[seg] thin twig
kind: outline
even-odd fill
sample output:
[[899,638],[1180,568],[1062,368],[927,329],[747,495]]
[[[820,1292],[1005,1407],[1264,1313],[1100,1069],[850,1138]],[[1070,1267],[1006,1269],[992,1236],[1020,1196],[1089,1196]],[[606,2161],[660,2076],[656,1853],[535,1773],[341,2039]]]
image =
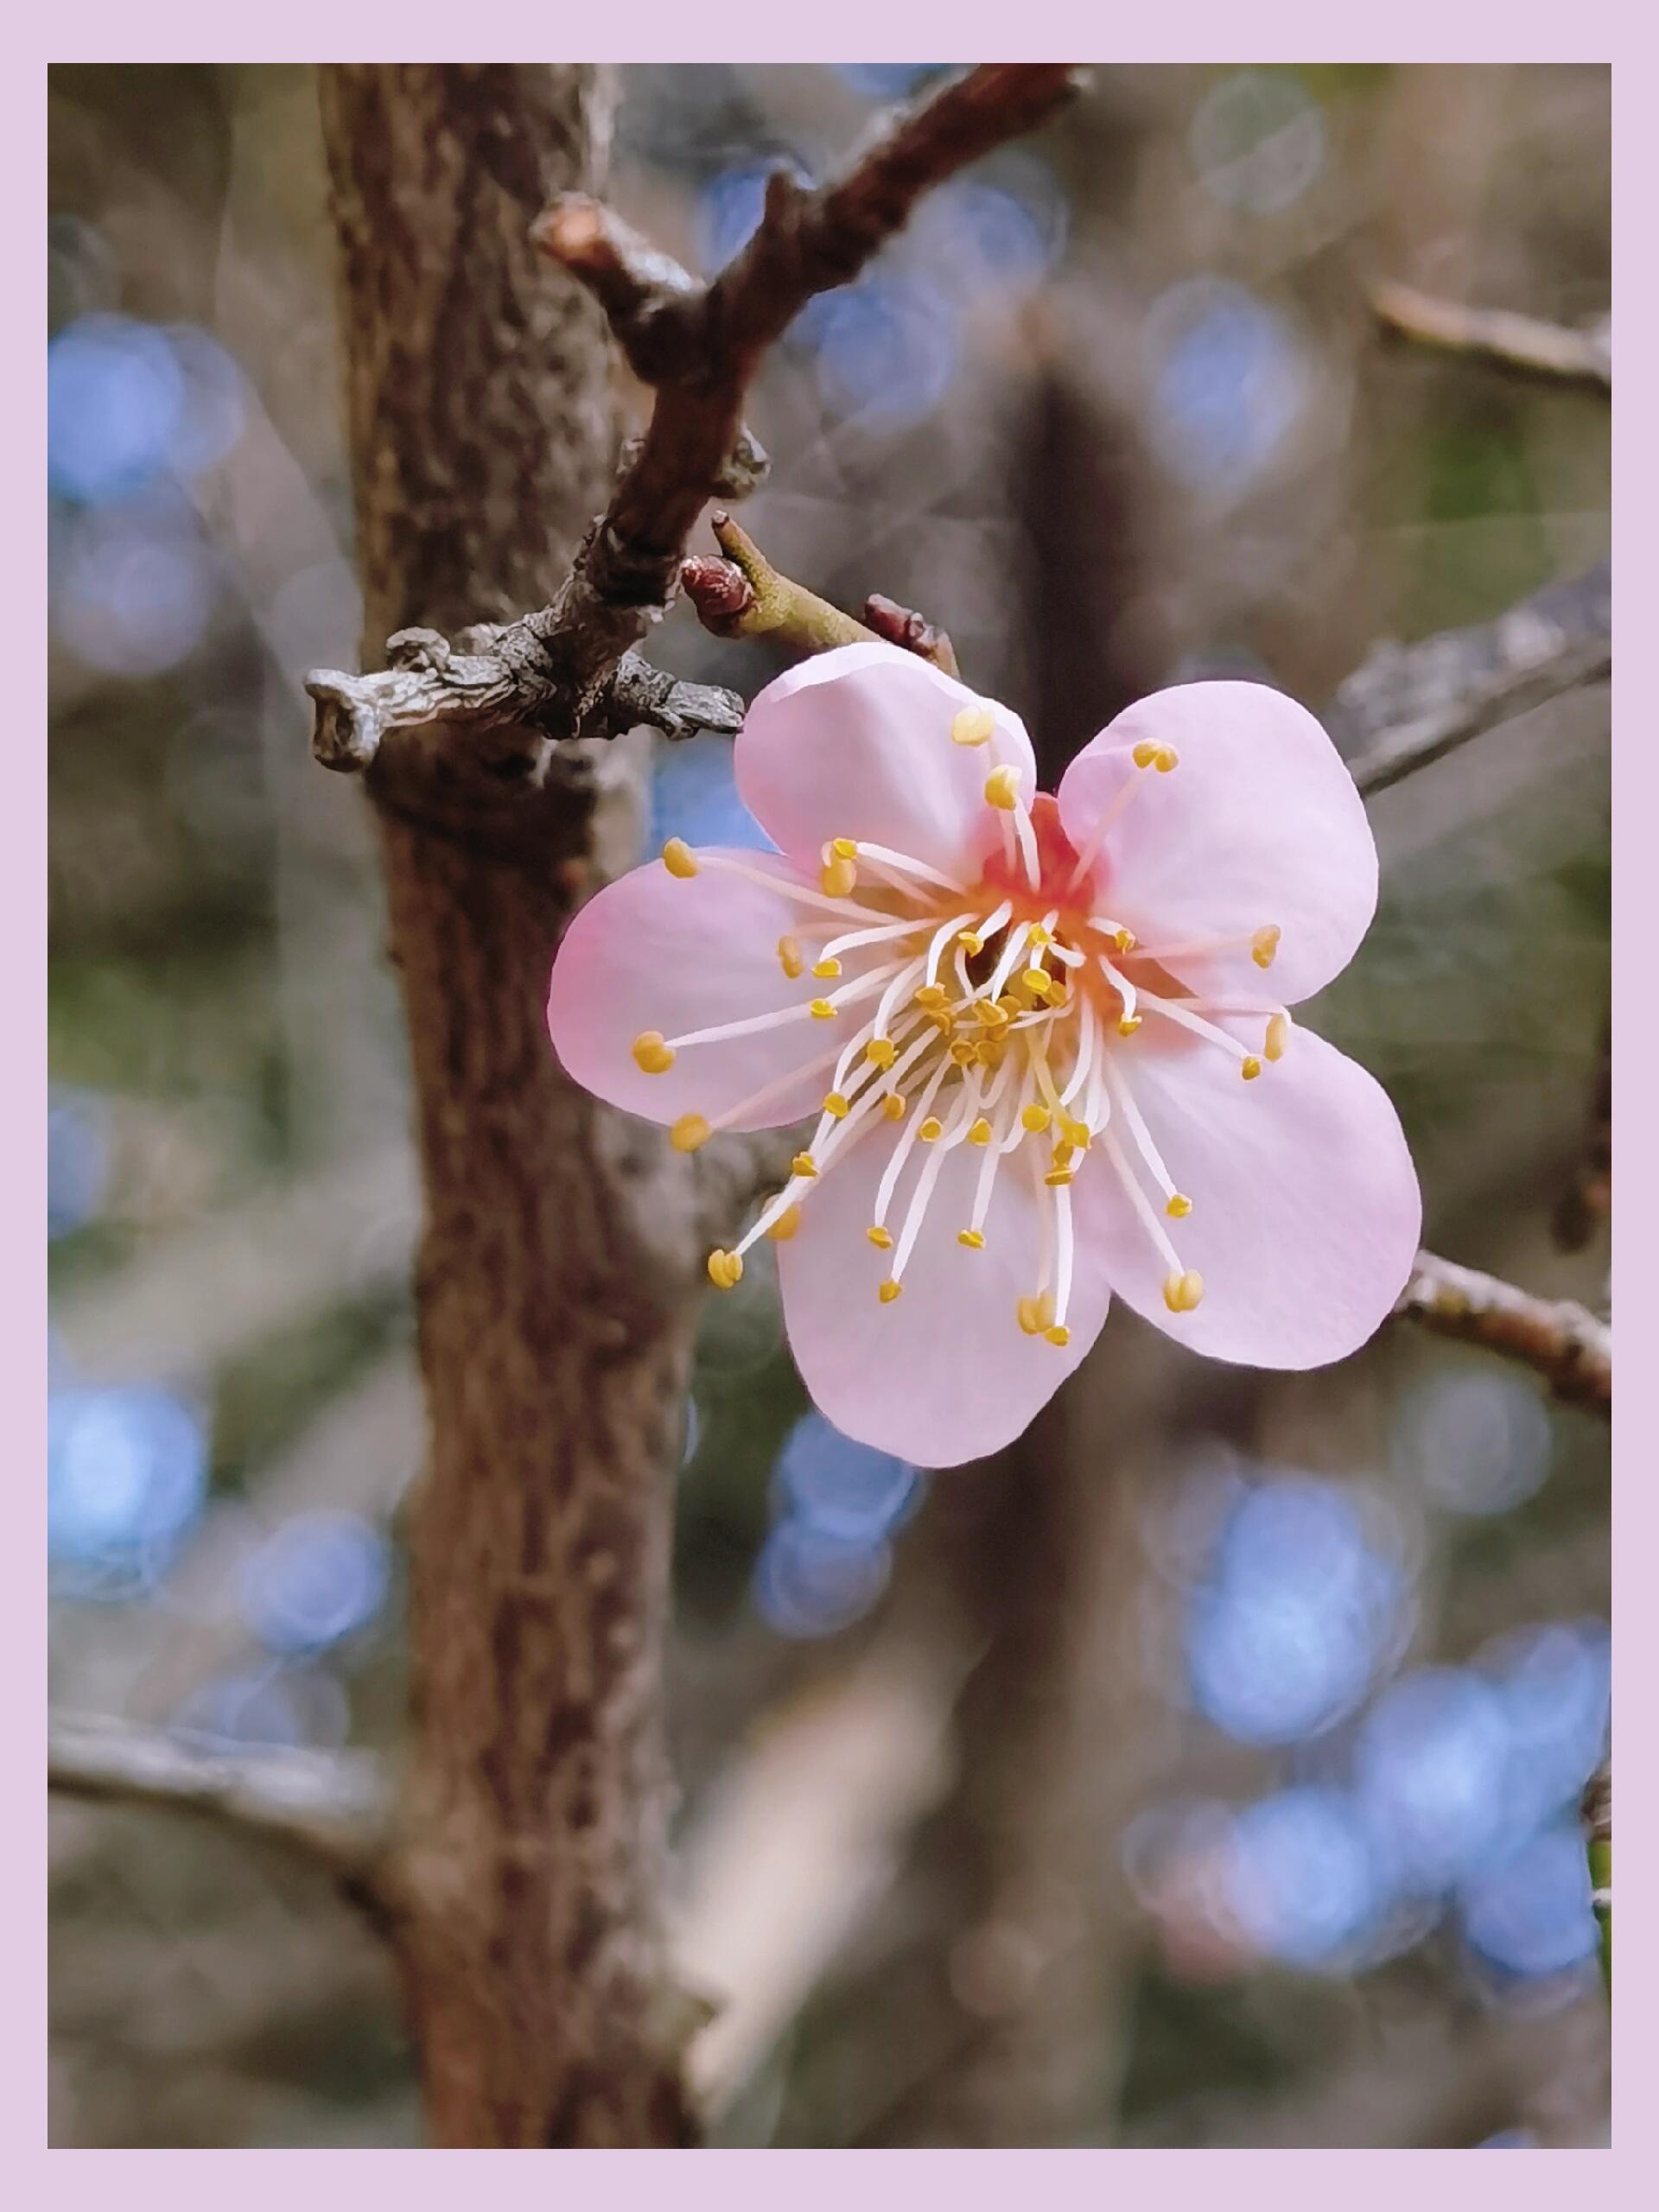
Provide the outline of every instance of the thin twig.
[[1453,1264],[1426,1251],[1419,1253],[1413,1275],[1394,1308],[1396,1316],[1414,1319],[1436,1333],[1480,1346],[1532,1367],[1562,1400],[1610,1417],[1611,1404],[1611,1345],[1610,1327],[1578,1303],[1541,1300],[1492,1276]]
[[1376,647],[1336,694],[1323,718],[1363,793],[1375,794],[1494,727],[1579,687],[1605,680],[1611,673],[1611,570],[1605,561],[1574,580],[1548,587],[1488,624],[1444,632],[1408,646],[1388,640]]
[[181,1737],[113,1719],[60,1714],[52,1719],[48,1740],[48,1788],[55,1793],[100,1802],[152,1807],[188,1814],[294,1848],[351,1886],[365,1885],[380,1850],[386,1819],[385,1793],[378,1762],[367,1754],[325,1753],[274,1748],[251,1754],[207,1749]]
[[[586,195],[565,195],[537,220],[537,240],[601,302],[632,366],[658,393],[646,434],[631,451],[607,512],[592,529],[570,575],[551,605],[491,633],[486,652],[456,652],[432,632],[404,632],[389,645],[393,668],[365,677],[316,671],[307,683],[317,707],[315,747],[326,765],[355,772],[370,767],[389,733],[416,733],[436,722],[465,732],[468,759],[495,783],[537,787],[554,741],[652,721],[671,735],[723,726],[707,693],[690,704],[676,685],[645,714],[615,703],[616,686],[640,683],[626,660],[673,595],[690,529],[711,497],[735,497],[764,468],[764,456],[742,428],[743,403],[765,353],[812,296],[848,283],[901,226],[925,191],[1045,118],[1078,86],[1078,75],[1065,64],[1002,64],[976,67],[899,120],[830,186],[807,194],[784,171],[770,179],[762,224],[730,265],[705,288]],[[477,740],[505,726],[537,734],[532,745],[514,734],[495,748]]]
[[1530,378],[1611,391],[1611,333],[1606,321],[1580,330],[1503,310],[1485,308],[1434,297],[1391,280],[1376,280],[1368,289],[1372,310],[1386,333],[1438,350],[1467,356]]

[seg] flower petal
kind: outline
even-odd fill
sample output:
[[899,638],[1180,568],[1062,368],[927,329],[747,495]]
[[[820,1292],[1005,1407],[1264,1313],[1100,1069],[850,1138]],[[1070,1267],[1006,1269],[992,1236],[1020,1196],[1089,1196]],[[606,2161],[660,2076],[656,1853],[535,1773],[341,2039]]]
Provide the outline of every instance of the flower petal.
[[[735,746],[736,780],[744,802],[780,849],[806,868],[817,868],[823,843],[838,836],[886,845],[966,883],[976,880],[982,860],[1001,849],[1003,816],[985,803],[984,786],[992,768],[1014,766],[1027,804],[1036,790],[1034,757],[1023,724],[1006,709],[976,694],[913,653],[880,641],[838,648],[804,662],[766,687],[752,703]],[[988,742],[969,746],[952,741],[951,723],[964,709],[987,711],[995,727]]]
[[[777,855],[715,849],[700,852],[696,876],[676,878],[660,861],[639,868],[601,890],[574,918],[554,958],[547,1012],[550,1035],[567,1073],[584,1088],[624,1109],[667,1124],[692,1111],[714,1119],[774,1082],[784,1086],[730,1126],[741,1130],[784,1125],[817,1109],[828,1085],[828,1071],[816,1064],[844,1044],[854,1028],[854,1009],[831,1022],[805,1018],[738,1039],[686,1046],[663,1074],[645,1074],[634,1061],[632,1046],[644,1031],[670,1037],[805,1003],[823,984],[787,979],[779,959],[778,941],[817,921],[792,896],[798,873]],[[778,880],[776,891],[709,863],[724,858]],[[847,956],[841,983],[860,973],[858,955]]]
[[[1162,1297],[1166,1269],[1097,1142],[1076,1184],[1080,1233],[1099,1240],[1116,1291],[1141,1314],[1197,1352],[1237,1363],[1296,1370],[1328,1363],[1359,1348],[1382,1324],[1408,1278],[1420,1237],[1421,1205],[1417,1179],[1393,1105],[1371,1075],[1310,1031],[1294,1030],[1283,1058],[1249,1084],[1221,1048],[1194,1039],[1144,1055],[1138,1046],[1120,1058],[1136,1103],[1176,1187],[1193,1203],[1190,1217],[1166,1224],[1184,1267],[1203,1274],[1205,1295],[1195,1311],[1173,1315]],[[1139,1155],[1120,1124],[1119,1137],[1132,1164]]]
[[[1017,1301],[1037,1288],[1041,1241],[1037,1204],[1020,1158],[1003,1160],[986,1222],[984,1249],[968,1250],[957,1239],[969,1220],[982,1154],[965,1143],[946,1156],[897,1300],[882,1305],[877,1295],[893,1255],[876,1249],[867,1239],[880,1173],[891,1155],[891,1140],[880,1130],[832,1166],[804,1206],[797,1234],[778,1249],[786,1332],[803,1378],[817,1408],[848,1436],[925,1467],[950,1466],[994,1452],[1019,1435],[1084,1355],[1104,1321],[1110,1295],[1098,1255],[1079,1249],[1067,1318],[1071,1342],[1061,1347],[1021,1332]],[[896,1238],[926,1147],[916,1146],[889,1218]]]
[[[1070,765],[1058,791],[1064,826],[1080,850],[1127,779],[1144,777],[1146,785],[1109,831],[1094,874],[1103,910],[1135,931],[1148,950],[1277,926],[1282,933],[1271,975],[1264,980],[1244,962],[1243,973],[1287,1005],[1313,994],[1347,965],[1374,915],[1377,887],[1376,852],[1362,799],[1322,725],[1299,703],[1264,684],[1216,681],[1178,686],[1153,694],[1122,712]],[[1135,767],[1131,753],[1142,741],[1173,747],[1179,764],[1169,773]],[[1211,972],[1179,961],[1173,966],[1194,983]]]

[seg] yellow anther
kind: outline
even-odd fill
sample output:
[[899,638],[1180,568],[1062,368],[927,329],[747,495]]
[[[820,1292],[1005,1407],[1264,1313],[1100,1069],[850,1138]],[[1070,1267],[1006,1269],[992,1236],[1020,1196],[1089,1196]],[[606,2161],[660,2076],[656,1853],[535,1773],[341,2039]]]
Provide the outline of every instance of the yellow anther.
[[855,864],[852,859],[836,857],[824,863],[820,873],[821,889],[828,896],[837,898],[849,898],[856,886],[857,874]]
[[1063,1116],[1061,1123],[1064,1140],[1076,1150],[1088,1150],[1092,1134],[1087,1125],[1073,1118]]
[[1074,1147],[1068,1139],[1062,1137],[1056,1141],[1052,1148],[1051,1165],[1056,1168],[1063,1168],[1070,1166],[1074,1155]]
[[772,1242],[787,1242],[795,1236],[801,1222],[802,1210],[798,1204],[791,1204],[769,1227],[766,1233]]
[[1062,1324],[1048,1326],[1043,1332],[1047,1342],[1058,1348],[1064,1348],[1070,1343],[1070,1329]]
[[791,980],[798,979],[804,971],[804,961],[798,941],[791,936],[785,935],[778,941],[777,954],[785,976]]
[[1264,1051],[1266,1058],[1275,1063],[1282,1057],[1286,1047],[1289,1029],[1288,1017],[1283,1014],[1277,1014],[1270,1017],[1267,1027]]
[[986,803],[1001,810],[1013,812],[1020,804],[1019,772],[1012,764],[1005,764],[992,772],[983,786]]
[[686,879],[695,877],[698,872],[697,861],[690,849],[682,838],[675,837],[667,841],[663,849],[661,858],[670,874],[677,878]]
[[964,747],[976,747],[988,742],[994,734],[995,726],[992,715],[982,706],[963,709],[955,715],[950,725],[950,735],[953,743]]
[[976,1120],[967,1133],[967,1141],[983,1147],[989,1142],[992,1134],[990,1121],[982,1116]]
[[965,1067],[975,1064],[978,1058],[979,1046],[977,1040],[966,1038],[957,1038],[949,1047],[949,1057],[957,1066]]
[[1128,1037],[1135,1033],[1142,1025],[1143,1018],[1138,1015],[1127,1015],[1120,1017],[1116,1026],[1120,1036]]
[[988,1030],[1000,1029],[1007,1025],[1011,1017],[1000,1002],[978,998],[974,1002],[973,1013],[983,1027]]
[[715,1287],[722,1290],[728,1290],[734,1287],[741,1277],[743,1271],[743,1261],[737,1254],[717,1248],[709,1254],[707,1264],[709,1277]]
[[818,997],[810,1001],[810,1012],[813,1018],[820,1020],[830,1020],[836,1017],[836,1009],[828,999]]
[[1178,1192],[1172,1194],[1166,1204],[1166,1211],[1168,1217],[1179,1219],[1186,1217],[1192,1211],[1192,1203],[1190,1198]]
[[845,836],[831,839],[826,859],[836,859],[845,861],[854,861],[857,857],[858,849],[856,842]]
[[818,1171],[810,1152],[804,1152],[793,1157],[791,1168],[791,1177],[810,1179],[815,1178]]
[[1173,1273],[1167,1276],[1163,1286],[1163,1295],[1167,1308],[1173,1313],[1191,1312],[1198,1306],[1204,1294],[1203,1276],[1195,1270],[1188,1270],[1183,1273]]
[[1029,1133],[1042,1134],[1050,1128],[1052,1117],[1050,1109],[1039,1103],[1033,1102],[1023,1107],[1020,1118],[1023,1128]]
[[865,1056],[868,1061],[883,1070],[892,1067],[897,1057],[897,1048],[891,1039],[881,1037],[871,1039],[865,1047]]
[[1059,1008],[1066,1004],[1070,996],[1070,987],[1063,977],[1052,977],[1051,981],[1051,987],[1048,1003],[1052,1007]]
[[1073,1179],[1073,1171],[1070,1166],[1052,1167],[1045,1176],[1046,1185],[1052,1187],[1068,1186]]
[[890,1304],[898,1299],[901,1293],[902,1286],[899,1280],[888,1279],[880,1284],[878,1293],[879,1301],[885,1305]]
[[976,1056],[980,1065],[994,1069],[1001,1065],[1006,1048],[1004,1041],[993,1035],[982,1040],[976,1048]]
[[982,939],[972,930],[965,930],[958,932],[957,941],[971,957],[979,954],[983,949]]
[[1033,967],[1023,972],[1020,980],[1024,987],[1036,997],[1047,998],[1054,988],[1053,981],[1042,968]]
[[1281,929],[1275,925],[1264,926],[1255,932],[1251,941],[1252,959],[1259,968],[1265,970],[1271,967],[1281,937]]
[[913,994],[914,1002],[928,1009],[943,1008],[948,1002],[949,995],[944,987],[937,983],[929,983],[918,988]]
[[1018,1300],[1016,1310],[1019,1324],[1023,1332],[1030,1336],[1042,1335],[1052,1323],[1053,1308],[1052,1297],[1046,1292],[1032,1296],[1022,1297]]
[[837,1120],[845,1118],[850,1111],[849,1103],[844,1096],[838,1092],[832,1091],[825,1096],[823,1101],[823,1110]]
[[826,957],[815,963],[811,972],[816,978],[829,980],[839,977],[842,972],[840,960],[831,957]]
[[1241,1064],[1241,1075],[1243,1081],[1251,1081],[1259,1077],[1262,1071],[1262,1061],[1254,1056],[1247,1056]]
[[1054,942],[1049,931],[1040,925],[1033,925],[1028,928],[1027,941],[1031,945],[1040,948],[1046,948]]
[[666,1045],[660,1032],[647,1031],[636,1037],[632,1046],[632,1053],[637,1065],[646,1074],[659,1074],[666,1071],[675,1064],[675,1052]]
[[1168,773],[1179,765],[1179,754],[1175,748],[1166,744],[1160,746],[1154,753],[1153,765],[1160,773]]
[[1132,756],[1135,766],[1144,769],[1154,766],[1160,748],[1156,742],[1149,740],[1143,740],[1134,747]]
[[688,1113],[677,1118],[671,1128],[671,1143],[676,1150],[683,1153],[694,1153],[706,1141],[711,1134],[710,1124],[703,1116],[695,1113]]
[[921,1123],[918,1131],[918,1137],[923,1141],[931,1143],[936,1141],[943,1133],[943,1122],[936,1116],[930,1115]]
[[885,1118],[895,1122],[902,1118],[906,1109],[906,1101],[901,1093],[889,1093],[884,1100],[881,1110]]
[[1007,991],[994,1003],[1006,1018],[1012,1019],[1025,1013],[1027,1009],[1020,1000]]
[[983,1249],[985,1243],[983,1233],[970,1227],[959,1231],[957,1241],[964,1248],[976,1250]]
[[1134,932],[1126,927],[1120,927],[1114,932],[1113,940],[1116,948],[1120,954],[1125,955],[1134,950],[1138,942]]
[[868,1228],[867,1234],[868,1241],[878,1249],[885,1250],[891,1249],[893,1241],[890,1232],[883,1225],[876,1224]]

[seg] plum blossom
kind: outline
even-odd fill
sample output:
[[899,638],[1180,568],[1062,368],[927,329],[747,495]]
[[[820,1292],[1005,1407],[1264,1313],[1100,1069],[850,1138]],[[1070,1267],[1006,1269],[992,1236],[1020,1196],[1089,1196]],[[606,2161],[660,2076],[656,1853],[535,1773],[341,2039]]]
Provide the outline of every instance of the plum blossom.
[[756,697],[735,744],[738,791],[778,851],[690,850],[683,842],[600,892],[575,918],[555,959],[547,1018],[555,1047],[570,1077],[611,1103],[670,1126],[676,1147],[818,1116],[787,1178],[734,1247],[709,1255],[710,1280],[731,1287],[758,1237],[775,1240],[786,1333],[817,1407],[849,1436],[924,1466],[954,1465],[1019,1434],[1097,1336],[1113,1294],[1196,1352],[1249,1365],[1298,1370],[1339,1359],[1372,1335],[1405,1283],[1420,1236],[1419,1188],[1395,1112],[1371,1076],[1292,1019],[1291,1009],[1348,964],[1375,912],[1377,857],[1361,800],[1320,724],[1290,698],[1260,684],[1207,681],[1161,690],[1122,712],[1070,765],[1055,795],[1038,793],[1031,742],[1017,716],[900,649],[874,642],[835,650],[790,671]]

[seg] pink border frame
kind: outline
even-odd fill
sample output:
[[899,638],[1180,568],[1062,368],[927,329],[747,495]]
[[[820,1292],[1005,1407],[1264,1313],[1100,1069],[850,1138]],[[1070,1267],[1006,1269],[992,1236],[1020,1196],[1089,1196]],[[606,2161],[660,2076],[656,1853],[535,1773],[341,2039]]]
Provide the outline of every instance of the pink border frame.
[[[50,2152],[45,2148],[44,1796],[39,1751],[6,1762],[0,1846],[10,1966],[0,2024],[6,2166],[24,2204],[214,2205],[230,2187],[242,2212],[287,2211],[299,2190],[333,2202],[378,2184],[410,2212],[448,2212],[458,2180],[448,2160],[496,2160],[493,2203],[540,2208],[560,2199],[649,2209],[660,2191],[718,2208],[785,2193],[799,2212],[838,2212],[849,2183],[827,2152],[701,2152],[665,2177],[657,2152],[567,2152],[556,2165],[500,2163],[505,2153],[401,2151]],[[1389,2207],[1402,2185],[1446,2204],[1471,2195],[1522,2209],[1586,2187],[1634,2199],[1646,2159],[1637,2088],[1659,2056],[1659,2037],[1643,1999],[1654,1956],[1656,1834],[1653,1769],[1629,1704],[1620,1782],[1621,1884],[1613,2096],[1628,2138],[1623,2147],[1452,2174],[1453,2152],[1419,2152],[1408,2180],[1368,2151],[868,2151],[859,2184],[897,2202],[922,2188],[970,2209],[1035,2188],[1046,2205],[1095,2207],[1105,2190],[1154,2192],[1160,2204],[1325,2202],[1334,2190],[1354,2211]],[[1271,0],[1243,19],[1217,0],[1191,0],[1178,22],[1055,1],[1020,9],[911,0],[899,51],[1009,56],[1015,23],[1027,59],[1109,49],[1113,61],[1185,61],[1202,43],[1230,58],[1374,60],[1379,48],[1424,62],[1614,60],[1615,244],[1641,238],[1659,188],[1649,75],[1636,66],[1652,34],[1636,16],[1597,3],[1547,10],[1534,0],[1393,0],[1376,33],[1312,0]],[[134,14],[105,0],[86,0],[46,28],[25,12],[13,35],[13,82],[24,91],[3,143],[15,238],[41,240],[46,194],[44,67],[51,60],[291,60],[375,54],[465,60],[453,9],[328,4],[294,0],[276,16],[232,14],[195,0]],[[10,1601],[0,1612],[4,1692],[22,1742],[41,1745],[45,1708],[44,1487],[27,1472],[44,1461],[46,1323],[40,1219],[45,1177],[44,1083],[0,1090],[4,1129],[3,1347],[16,1421],[11,1466],[28,1484],[35,1534],[9,1550]],[[41,546],[10,534],[2,546],[8,629],[26,644],[12,705],[11,804],[4,810],[0,892],[15,963],[13,1020],[44,1052],[45,959],[45,580]],[[892,0],[848,0],[829,17],[760,16],[753,34],[670,0],[630,0],[626,58],[805,61],[825,57],[823,25],[839,52],[894,56]],[[1655,1070],[1651,1024],[1639,1020],[1630,957],[1656,897],[1648,826],[1659,818],[1659,743],[1640,735],[1615,748],[1615,997],[1632,1001],[1620,1028],[1616,1104]],[[1659,1608],[1643,1605],[1637,1582],[1659,1549],[1659,1509],[1634,1440],[1655,1434],[1653,1362],[1626,1370],[1616,1444],[1615,1653],[1618,1678],[1629,1685],[1659,1677]],[[1659,594],[1659,568],[1637,519],[1656,508],[1653,410],[1642,407],[1615,419],[1617,612],[1649,610]],[[617,41],[590,44],[588,23],[515,3],[492,11],[493,50],[613,59]],[[34,302],[0,366],[22,444],[37,456],[44,444],[44,377]],[[1621,365],[1647,390],[1656,288],[1637,278],[1619,293]],[[1623,1155],[1620,1255],[1637,1249],[1630,1211],[1651,1209],[1643,1158]],[[1620,1257],[1617,1306],[1626,1334],[1641,1332],[1654,1281]],[[1575,2178],[1559,2162],[1596,2162]]]

